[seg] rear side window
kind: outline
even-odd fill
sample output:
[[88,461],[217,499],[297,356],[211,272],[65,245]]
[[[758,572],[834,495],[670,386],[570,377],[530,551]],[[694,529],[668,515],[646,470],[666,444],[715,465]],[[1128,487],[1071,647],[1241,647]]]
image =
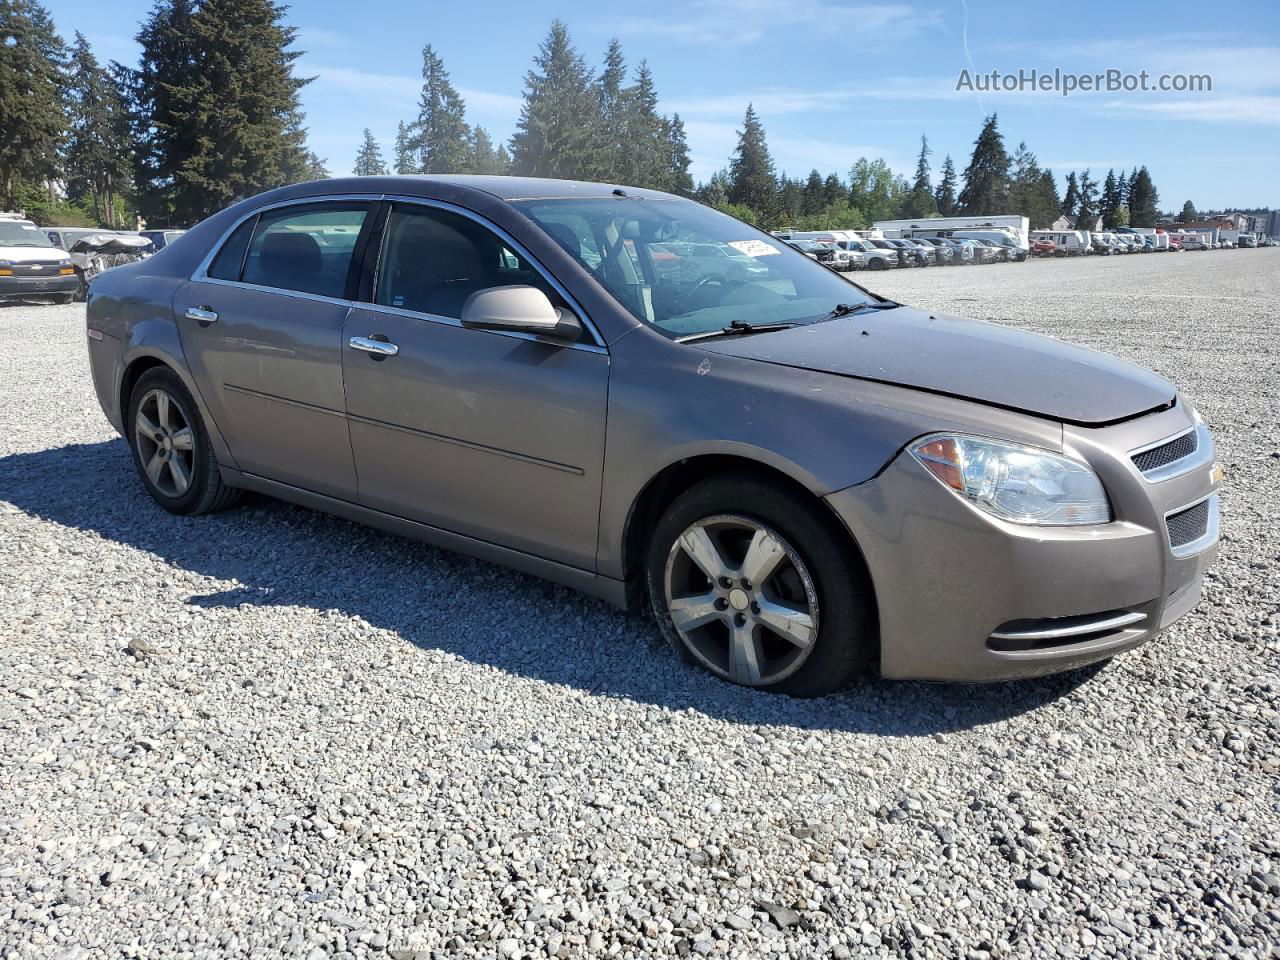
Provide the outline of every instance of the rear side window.
[[239,281],[246,251],[256,222],[256,217],[250,217],[235,230],[225,243],[212,262],[207,272],[210,278],[233,281]]
[[287,207],[260,214],[245,258],[242,279],[246,283],[336,298],[344,298],[355,247],[370,206],[362,203],[330,203],[303,207]]

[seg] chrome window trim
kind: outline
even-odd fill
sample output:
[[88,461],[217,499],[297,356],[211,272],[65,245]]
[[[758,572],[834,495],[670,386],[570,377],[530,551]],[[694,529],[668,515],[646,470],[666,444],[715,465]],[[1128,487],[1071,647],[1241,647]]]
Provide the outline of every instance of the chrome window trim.
[[[381,195],[369,195],[342,194],[304,197],[278,201],[257,207],[241,216],[223,233],[198,265],[190,278],[194,282],[207,282],[294,294],[301,294],[303,292],[236,281],[229,281],[208,277],[207,272],[216,256],[234,231],[247,220],[264,212],[290,206],[306,205],[328,202],[362,202],[375,203],[382,199]],[[312,294],[304,294],[309,297],[317,297],[326,302],[350,302],[339,298],[320,297]]]
[[[1164,537],[1167,545],[1175,558],[1183,559],[1202,552],[1217,542],[1219,535],[1219,513],[1218,490],[1207,495],[1168,511],[1164,515]],[[1168,522],[1170,517],[1191,509],[1208,500],[1209,505],[1205,533],[1195,540],[1177,547],[1172,546],[1169,533]]]
[[255,208],[236,219],[211,247],[190,278],[191,282],[206,283],[260,291],[312,301],[390,313],[399,316],[462,327],[461,320],[362,301],[330,297],[240,281],[232,281],[209,277],[207,272],[218,253],[236,230],[247,220],[265,212],[285,207],[331,202],[392,202],[409,203],[446,210],[466,217],[492,231],[511,246],[513,251],[525,257],[533,268],[564,298],[596,343],[562,343],[532,334],[515,331],[476,331],[517,339],[556,344],[564,348],[608,355],[604,339],[578,302],[548,270],[505,230],[483,217],[455,204],[430,198],[393,194],[333,194],[301,197],[278,201]]
[[[1186,474],[1213,461],[1216,455],[1212,437],[1205,424],[1199,423],[1158,440],[1128,451],[1126,455],[1137,473],[1148,483],[1155,484]],[[1191,433],[1195,433],[1197,440],[1196,450],[1186,456],[1146,473],[1142,472],[1133,462],[1133,458],[1145,452],[1175,441]]]
[[[572,296],[560,281],[531,254],[526,247],[514,238],[504,229],[472,211],[452,203],[431,198],[392,194],[386,194],[381,199],[393,203],[410,204],[444,210],[464,217],[493,232],[509,246],[511,250],[526,259],[536,272],[554,288],[570,307],[594,340],[595,344],[564,344],[570,348],[599,348],[594,352],[607,352],[604,339],[579,303]],[[425,317],[434,321],[445,321],[461,326],[460,320],[412,311],[406,311],[370,302],[367,306],[397,311],[408,315]],[[549,342],[535,335],[504,331],[488,331],[520,338]],[[377,275],[375,271],[374,284],[375,296],[377,287]],[[387,237],[384,226],[383,241]]]

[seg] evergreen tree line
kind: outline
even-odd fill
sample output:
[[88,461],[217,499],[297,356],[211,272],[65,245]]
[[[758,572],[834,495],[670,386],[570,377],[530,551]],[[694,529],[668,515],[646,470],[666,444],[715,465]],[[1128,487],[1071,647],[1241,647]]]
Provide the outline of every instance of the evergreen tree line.
[[81,33],[70,48],[59,37],[46,10],[36,0],[0,0],[0,202],[0,206],[24,208],[42,220],[70,224],[79,221],[111,227],[125,225],[135,210],[155,226],[191,224],[241,198],[284,183],[327,176],[323,162],[307,149],[298,92],[309,81],[294,76],[294,30],[282,24],[285,8],[267,0],[159,0],[135,36],[143,51],[136,67],[100,63]]
[[598,71],[593,70],[576,50],[564,23],[555,21],[526,75],[520,119],[509,145],[496,145],[484,127],[468,124],[464,99],[453,85],[442,59],[430,45],[423,49],[422,85],[416,118],[399,124],[390,171],[371,132],[366,129],[353,168],[357,175],[432,173],[505,174],[616,182],[690,195],[693,191],[684,126],[679,116],[660,114],[654,78],[645,61],[630,72],[618,39],[611,40]]
[[1088,171],[1067,176],[1067,195],[1060,199],[1053,173],[1042,166],[1024,141],[1009,156],[995,114],[985,119],[964,172],[958,176],[952,157],[945,156],[937,183],[933,183],[929,140],[922,135],[914,175],[910,180],[894,173],[883,159],[859,158],[843,180],[839,174],[812,170],[804,179],[776,173],[760,118],[748,104],[737,146],[729,165],[695,190],[697,199],[763,227],[809,230],[864,228],[879,220],[927,218],[937,216],[1019,214],[1027,216],[1033,229],[1045,229],[1064,214],[1080,228],[1091,227],[1099,215],[1106,226],[1153,226],[1159,218],[1157,192],[1145,165],[1127,174],[1110,171],[1100,194]]

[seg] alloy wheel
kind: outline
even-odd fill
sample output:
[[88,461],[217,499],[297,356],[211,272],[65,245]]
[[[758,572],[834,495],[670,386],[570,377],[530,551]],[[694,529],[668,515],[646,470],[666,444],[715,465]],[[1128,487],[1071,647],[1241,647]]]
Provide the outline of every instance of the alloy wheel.
[[751,686],[766,686],[781,681],[801,667],[814,649],[819,629],[818,601],[813,579],[801,558],[780,534],[755,520],[739,515],[718,515],[693,523],[677,538],[668,555],[664,579],[665,600],[673,626],[689,652],[712,671],[735,682]]
[[176,498],[184,495],[191,486],[194,466],[194,433],[181,407],[171,394],[159,387],[146,392],[139,404],[135,418],[135,435],[139,459],[150,482],[156,490],[168,497]]

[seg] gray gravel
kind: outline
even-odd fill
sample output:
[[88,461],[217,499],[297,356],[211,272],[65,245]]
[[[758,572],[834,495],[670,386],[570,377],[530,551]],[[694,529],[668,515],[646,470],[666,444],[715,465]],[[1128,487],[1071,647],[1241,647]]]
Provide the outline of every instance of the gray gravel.
[[644,617],[625,615],[555,586],[287,505],[261,500],[218,516],[187,521],[164,514],[147,499],[91,394],[79,306],[0,307],[0,958],[325,957],[767,956],[812,957],[1277,956],[1280,939],[1280,496],[1280,249],[906,271],[868,278],[873,287],[897,298],[1067,337],[1154,367],[1183,386],[1216,432],[1225,468],[1224,547],[1199,610],[1157,641],[1100,669],[1032,682],[981,687],[868,682],[838,697],[807,703],[736,689],[680,665]]

